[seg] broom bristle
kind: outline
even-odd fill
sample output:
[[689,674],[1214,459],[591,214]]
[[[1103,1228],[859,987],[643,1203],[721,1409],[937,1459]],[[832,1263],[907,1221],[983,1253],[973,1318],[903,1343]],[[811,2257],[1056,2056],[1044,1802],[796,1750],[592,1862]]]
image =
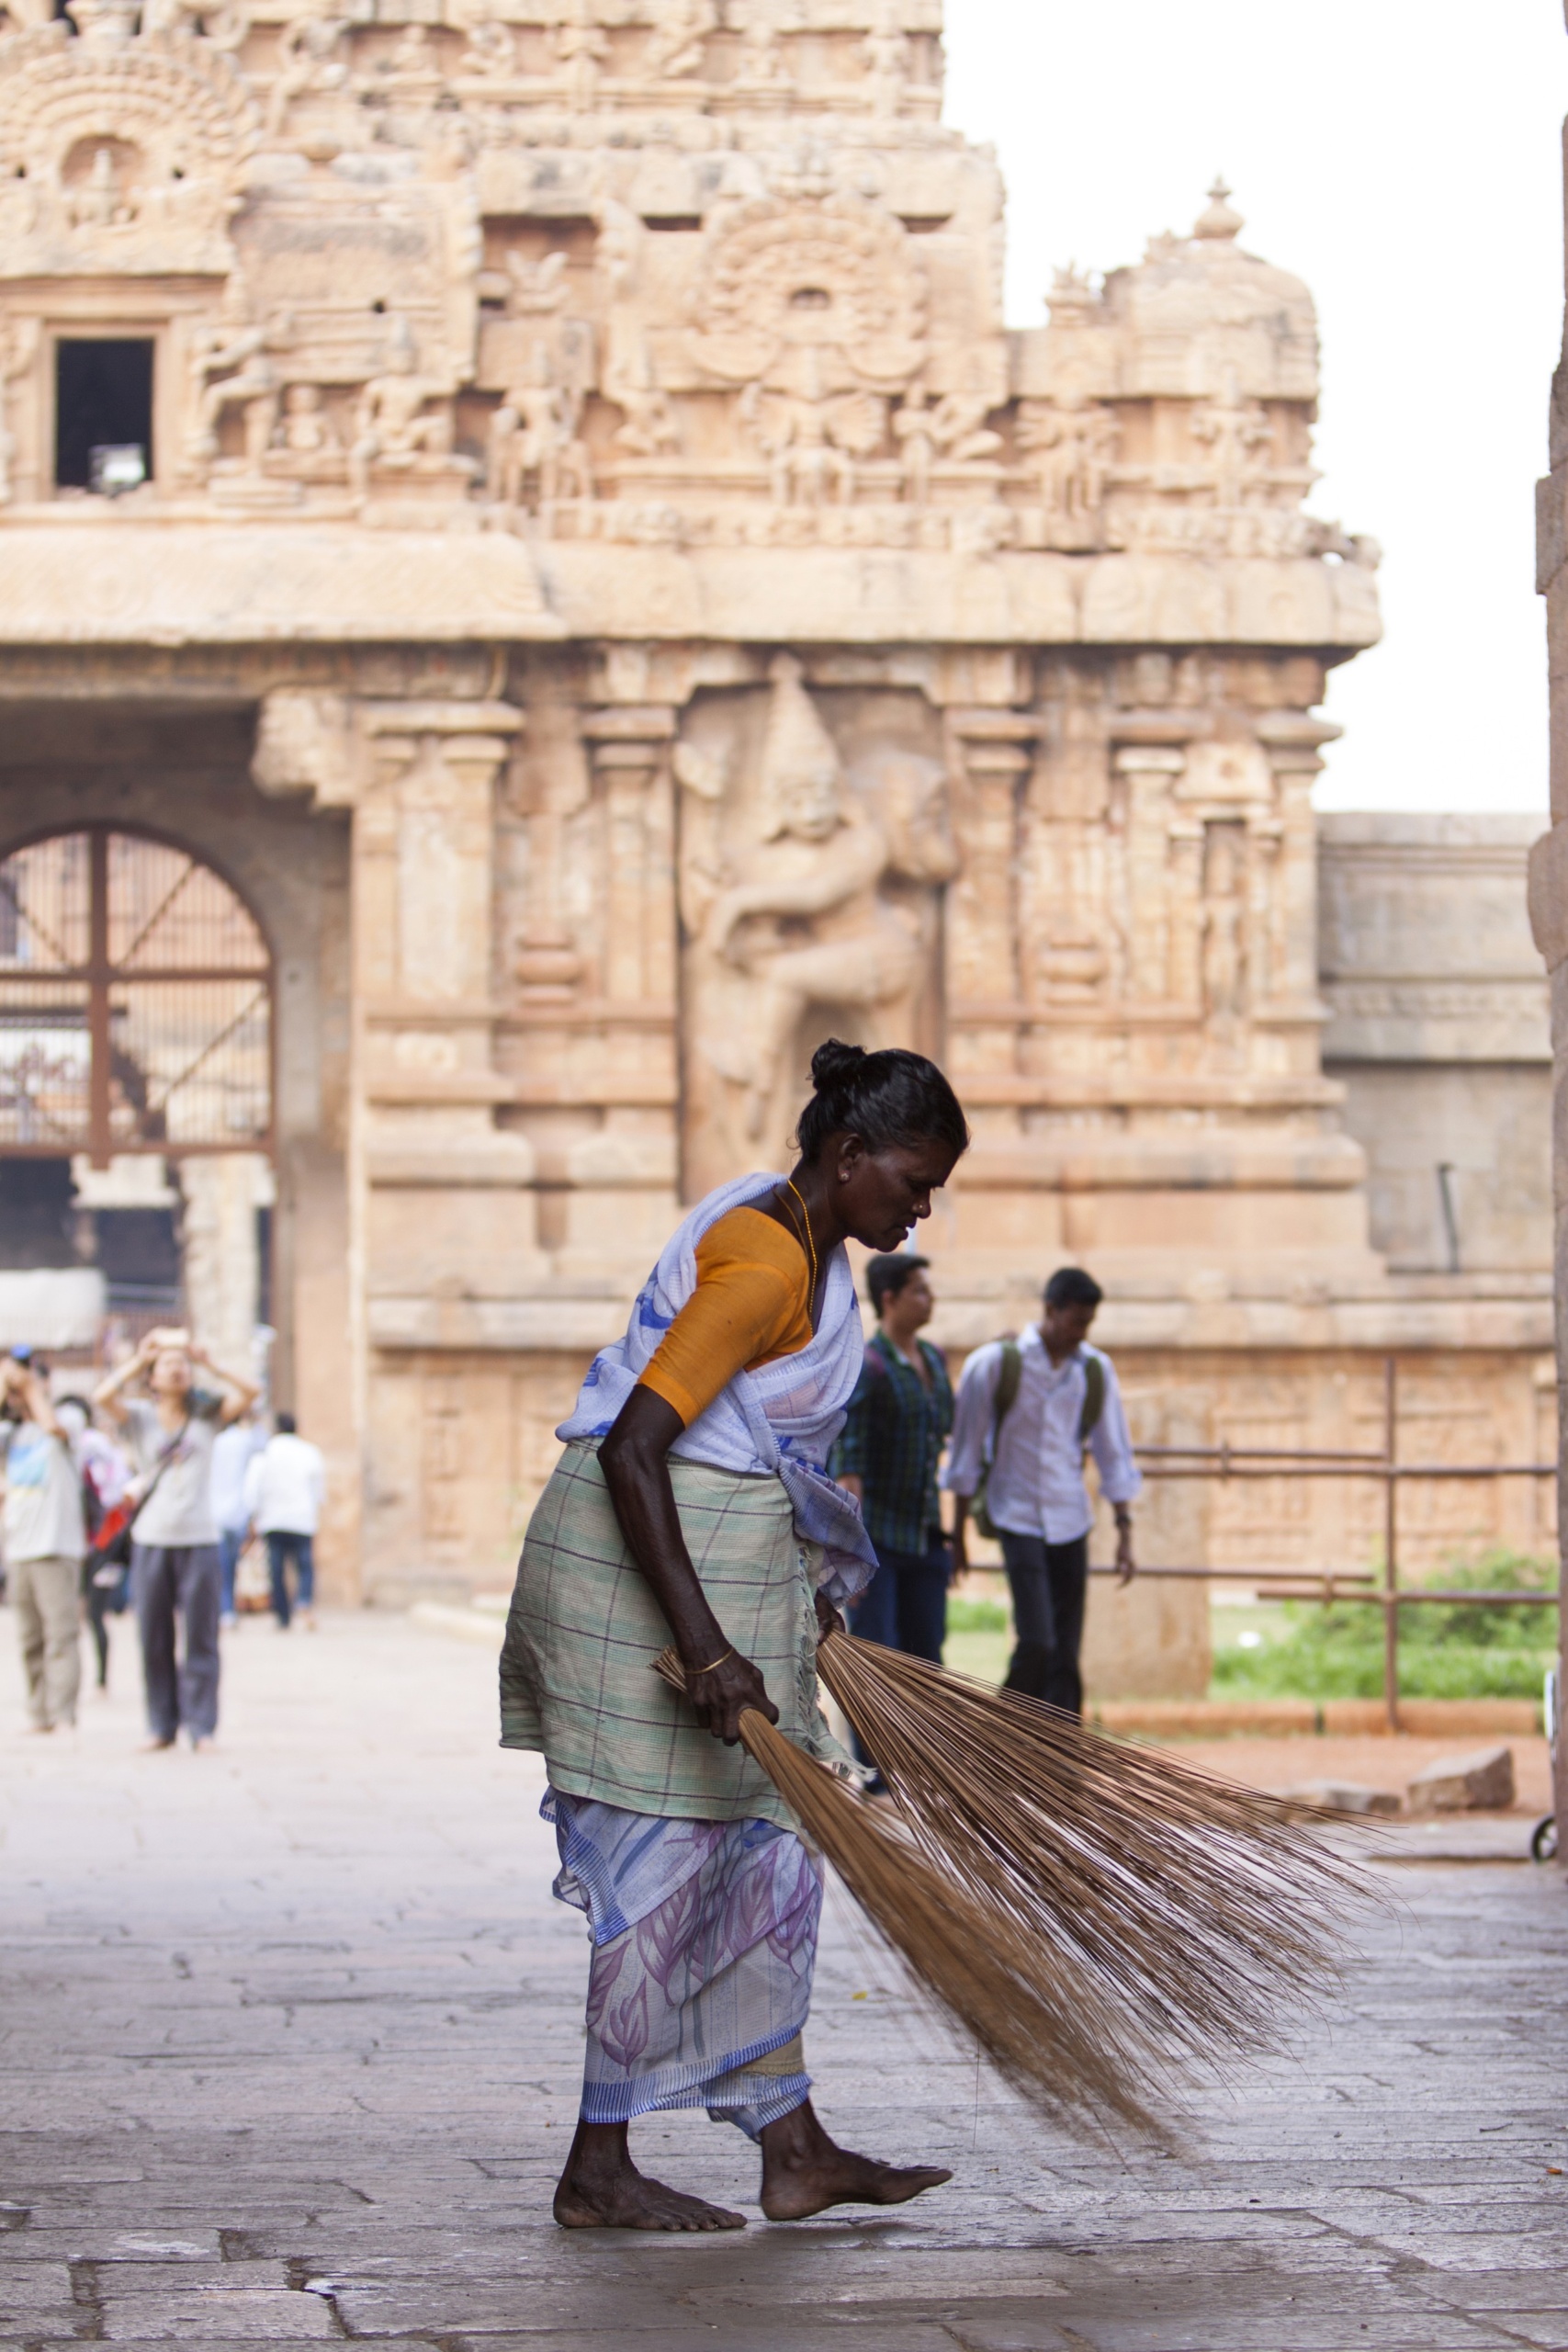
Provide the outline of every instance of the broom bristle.
[[[741,1738],[907,1968],[1032,2102],[1071,2124],[1116,2118],[1147,2139],[1168,2137],[1147,2100],[1171,2098],[1185,2079],[1269,2046],[1282,2006],[1304,1998],[1334,1975],[1344,1917],[1366,1891],[1354,1866],[1324,1846],[1315,1830],[1332,1819],[1230,1783],[1165,1754],[1122,1744],[1039,1702],[982,1686],[908,1656],[833,1633],[818,1647],[818,1669],[892,1789],[899,1821],[881,1817],[836,1776],[750,1709],[740,1716]],[[672,1648],[657,1662],[666,1679],[683,1690],[684,1673]]]
[[[1168,2130],[1149,2108],[1123,2062],[1111,2018],[1100,2015],[1096,1990],[1064,1974],[1053,1951],[1034,1944],[1024,1925],[1009,1917],[919,1853],[908,1835],[867,1806],[835,1772],[806,1752],[750,1708],[739,1719],[742,1743],[771,1779],[881,1936],[946,2013],[970,2034],[1007,2079],[1034,2103],[1066,2123],[1114,2117],[1145,2139],[1165,2140]],[[678,1690],[686,1687],[678,1654],[669,1648],[655,1669]]]
[[1355,1867],[1325,1845],[1318,1832],[1332,1818],[1220,1780],[1165,1752],[1131,1747],[1035,1700],[994,1690],[916,1658],[834,1633],[818,1648],[818,1671],[877,1762],[915,1844],[987,1905],[1005,1913],[1075,1985],[1095,1987],[1130,2064],[1152,2053],[1211,2070],[1269,2042],[1281,2004],[1303,1998],[1333,1976],[1346,1913],[1367,1892]]

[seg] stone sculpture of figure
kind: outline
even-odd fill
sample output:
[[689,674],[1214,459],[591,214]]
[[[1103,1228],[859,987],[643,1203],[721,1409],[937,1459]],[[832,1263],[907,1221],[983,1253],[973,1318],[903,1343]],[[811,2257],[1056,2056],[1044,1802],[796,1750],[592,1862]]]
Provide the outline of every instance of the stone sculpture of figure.
[[1213,401],[1193,410],[1190,426],[1195,438],[1207,445],[1213,453],[1214,502],[1219,508],[1238,508],[1245,504],[1267,470],[1267,451],[1273,439],[1271,425],[1260,403],[1243,397],[1235,371],[1227,369],[1223,390]]
[[716,14],[713,0],[649,0],[652,28],[643,62],[643,73],[649,78],[677,79],[699,73],[705,60],[705,37],[716,28]]
[[776,85],[789,79],[781,44],[781,0],[747,0],[745,18],[740,27],[740,49],[738,81],[753,85]]
[[914,385],[892,417],[889,429],[900,447],[906,498],[921,505],[929,501],[931,462],[939,453],[952,463],[965,464],[990,458],[1001,448],[1001,435],[984,428],[983,422],[988,404],[984,396],[950,393],[931,406],[923,384]]
[[1042,502],[1048,514],[1061,522],[1080,525],[1098,516],[1102,506],[1119,429],[1113,411],[1073,390],[1064,390],[1051,406],[1032,407],[1022,415],[1019,425],[1019,446],[1036,458]]
[[379,70],[385,84],[412,96],[434,96],[443,86],[444,78],[440,55],[423,23],[416,21],[406,24],[389,55],[382,61]]
[[350,68],[340,51],[350,28],[348,17],[337,13],[338,0],[308,0],[304,11],[282,26],[277,41],[277,71],[268,107],[268,131],[275,134],[282,129],[292,100],[309,94],[335,92],[346,86]]
[[217,457],[222,415],[236,406],[243,412],[244,472],[259,475],[276,424],[280,403],[280,380],[270,351],[292,341],[292,322],[283,314],[264,324],[254,319],[243,274],[236,266],[227,284],[218,322],[194,337],[189,369],[191,414],[186,454],[195,470]]
[[586,447],[577,435],[581,401],[554,379],[547,349],[536,345],[527,378],[511,387],[491,424],[488,442],[486,487],[491,499],[507,505],[528,503],[529,490],[536,506],[547,505],[564,496],[592,497],[592,484]]
[[284,389],[281,419],[276,427],[266,464],[267,473],[307,481],[341,480],[344,470],[344,454],[341,439],[324,405],[321,386],[311,382],[292,382]]
[[41,334],[40,322],[34,318],[11,322],[0,338],[0,504],[9,503],[15,495],[15,469],[17,447],[17,436],[10,421],[12,386],[24,376],[36,358]]
[[637,212],[606,193],[594,207],[599,233],[595,260],[604,276],[607,292],[604,358],[600,385],[604,397],[622,410],[624,422],[615,434],[615,445],[632,455],[651,457],[681,447],[680,431],[666,393],[658,385],[638,300],[640,266],[647,232]]
[[865,87],[874,116],[886,120],[897,116],[909,76],[908,41],[900,19],[899,0],[883,0],[873,27],[864,36]]
[[136,207],[123,182],[113,149],[107,144],[96,149],[86,179],[67,195],[66,213],[73,226],[86,229],[126,226],[136,219]]
[[361,496],[367,492],[374,468],[406,470],[421,457],[442,458],[451,456],[454,428],[450,402],[457,388],[455,375],[419,373],[417,348],[406,318],[394,317],[388,334],[383,372],[366,383],[356,409],[349,464],[349,482]]
[[568,0],[569,15],[555,29],[553,43],[556,60],[563,74],[569,106],[574,113],[591,112],[596,99],[601,74],[610,52],[609,36],[592,16],[593,0]]
[[497,78],[510,76],[516,69],[515,36],[511,26],[492,16],[479,17],[467,26],[467,45],[458,62],[462,72]]
[[792,393],[773,393],[758,381],[745,388],[738,403],[739,415],[769,461],[773,503],[820,506],[833,497],[842,505],[853,502],[857,482],[855,458],[869,456],[884,437],[886,410],[880,397],[854,391],[822,399]]
[[[762,764],[762,837],[708,878],[696,952],[711,972],[728,966],[750,981],[742,1032],[698,1039],[708,1058],[742,1090],[744,1134],[753,1142],[763,1134],[774,1101],[792,1080],[791,1055],[802,1017],[813,1005],[854,1010],[874,1043],[892,1043],[908,1031],[931,951],[931,936],[919,907],[891,902],[878,888],[888,876],[932,886],[951,880],[959,862],[947,823],[942,770],[914,754],[889,752],[864,764],[852,786],[804,685],[796,659],[781,654],[773,665],[773,697]],[[677,769],[692,788],[704,792],[712,781],[688,760]],[[688,919],[699,912],[688,876],[685,910]]]
[[161,32],[201,32],[215,47],[231,52],[242,47],[250,28],[250,11],[242,0],[143,0],[140,28],[142,36]]

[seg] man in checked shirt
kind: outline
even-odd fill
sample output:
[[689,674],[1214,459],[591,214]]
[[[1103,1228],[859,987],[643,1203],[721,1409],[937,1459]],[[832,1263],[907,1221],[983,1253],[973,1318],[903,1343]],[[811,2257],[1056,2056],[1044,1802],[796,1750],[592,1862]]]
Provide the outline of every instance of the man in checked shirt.
[[1101,1492],[1112,1506],[1118,1532],[1116,1566],[1123,1586],[1134,1577],[1131,1504],[1142,1489],[1115,1374],[1111,1360],[1087,1341],[1103,1292],[1089,1274],[1077,1267],[1055,1272],[1044,1289],[1043,1316],[1014,1340],[994,1341],[975,1351],[965,1362],[957,1394],[952,1449],[942,1482],[956,1498],[953,1554],[955,1572],[965,1566],[965,1527],[973,1499],[984,1478],[986,1512],[1000,1541],[1012,1595],[1017,1644],[1006,1685],[1081,1715],[1082,1691],[1079,1665],[1093,1511],[1084,1479],[1085,1451],[1094,1455]]
[[831,1463],[834,1477],[858,1498],[879,1566],[874,1579],[850,1611],[852,1631],[859,1636],[941,1664],[951,1561],[939,1518],[938,1464],[953,1419],[953,1399],[942,1351],[918,1335],[934,1312],[926,1258],[907,1251],[873,1256],[866,1265],[866,1287],[878,1319]]

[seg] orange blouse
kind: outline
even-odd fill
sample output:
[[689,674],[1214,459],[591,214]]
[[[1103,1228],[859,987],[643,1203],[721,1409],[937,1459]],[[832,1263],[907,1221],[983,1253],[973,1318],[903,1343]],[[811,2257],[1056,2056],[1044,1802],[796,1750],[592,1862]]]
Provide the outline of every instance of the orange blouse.
[[690,1427],[740,1369],[750,1370],[806,1348],[812,1336],[807,1261],[799,1240],[777,1221],[755,1209],[744,1206],[730,1211],[709,1228],[696,1246],[697,1287],[671,1323],[639,1381],[667,1401]]

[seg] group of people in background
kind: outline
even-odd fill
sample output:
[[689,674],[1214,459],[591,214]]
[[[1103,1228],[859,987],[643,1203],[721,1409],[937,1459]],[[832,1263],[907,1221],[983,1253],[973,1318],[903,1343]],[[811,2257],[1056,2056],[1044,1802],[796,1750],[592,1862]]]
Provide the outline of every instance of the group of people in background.
[[[1075,1713],[1082,1713],[1081,1651],[1093,1512],[1083,1471],[1091,1454],[1117,1527],[1117,1571],[1123,1585],[1134,1574],[1131,1507],[1142,1487],[1112,1363],[1088,1340],[1103,1292],[1081,1268],[1059,1268],[1045,1284],[1040,1321],[970,1352],[954,1394],[942,1351],[919,1335],[935,1311],[929,1259],[908,1251],[873,1256],[864,1275],[876,1324],[833,1456],[834,1475],[857,1496],[879,1567],[848,1616],[856,1635],[940,1664],[945,1637],[948,1587],[968,1566],[968,1528],[983,1496],[982,1529],[998,1541],[1012,1598],[1015,1642],[1006,1685]],[[952,1529],[943,1531],[940,1497],[943,1488],[952,1496]]]
[[80,1638],[84,1620],[93,1634],[99,1688],[107,1686],[108,1617],[129,1606],[135,1611],[142,1663],[150,1749],[172,1748],[183,1730],[195,1750],[212,1740],[218,1724],[220,1626],[236,1623],[236,1578],[245,1545],[259,1537],[267,1554],[270,1606],[281,1630],[296,1613],[313,1626],[314,1546],[324,1491],[321,1453],[299,1434],[293,1415],[278,1412],[270,1432],[258,1413],[262,1392],[253,1380],[223,1369],[184,1331],[155,1330],[88,1396],[56,1394],[46,1366],[26,1348],[0,1360],[0,1471],[5,1486],[3,1525],[7,1595],[16,1612],[30,1727],[44,1735],[74,1724],[81,1685]]
[[[283,1411],[266,1430],[254,1382],[222,1368],[185,1334],[155,1331],[91,1394],[55,1396],[45,1368],[26,1349],[0,1361],[0,1466],[5,1477],[4,1553],[33,1729],[45,1733],[75,1722],[83,1620],[93,1634],[99,1687],[107,1683],[109,1614],[134,1607],[143,1663],[150,1748],[172,1747],[182,1730],[197,1749],[217,1731],[220,1627],[235,1623],[238,1565],[254,1538],[266,1549],[269,1606],[278,1626],[314,1625],[314,1542],[323,1500],[323,1457]],[[858,1636],[941,1663],[950,1584],[966,1569],[971,1513],[983,1491],[985,1527],[996,1533],[1011,1592],[1015,1639],[1007,1686],[1081,1713],[1080,1656],[1093,1510],[1084,1481],[1085,1454],[1092,1454],[1118,1530],[1117,1567],[1124,1582],[1134,1574],[1130,1508],[1141,1487],[1113,1365],[1088,1339],[1102,1294],[1086,1272],[1061,1268],[1046,1283],[1040,1321],[970,1353],[955,1393],[942,1351],[921,1335],[935,1308],[928,1258],[906,1251],[871,1257],[864,1274],[875,1324],[831,1466],[858,1500],[879,1566],[849,1616]],[[107,1556],[99,1535],[125,1519],[129,1559]],[[942,1490],[952,1495],[951,1527],[942,1527]]]

